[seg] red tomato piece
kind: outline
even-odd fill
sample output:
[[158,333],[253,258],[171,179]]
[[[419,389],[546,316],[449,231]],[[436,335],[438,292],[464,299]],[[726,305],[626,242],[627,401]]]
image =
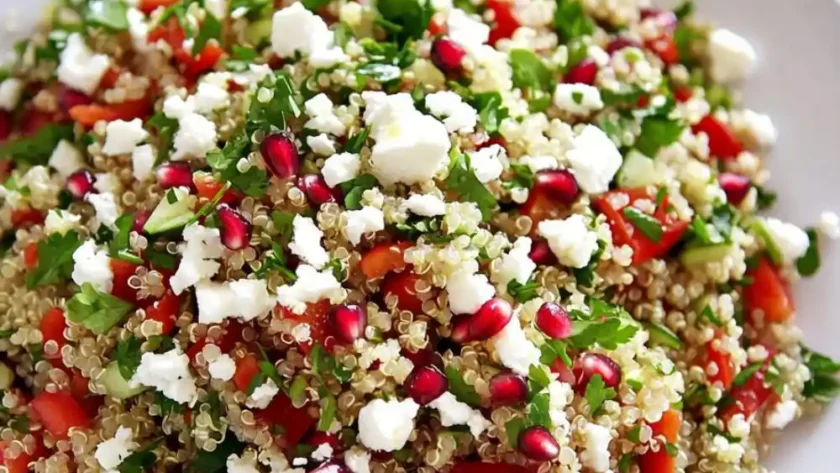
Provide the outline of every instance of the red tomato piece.
[[94,126],[96,122],[101,121],[130,120],[144,117],[150,113],[152,109],[152,103],[146,98],[129,100],[120,103],[106,104],[101,104],[79,105],[72,107],[69,111],[70,117],[76,122],[87,128]]
[[489,44],[494,45],[498,40],[512,37],[514,32],[520,27],[519,21],[515,16],[513,10],[513,2],[506,0],[488,0],[486,4],[487,9],[494,11],[494,25],[490,31],[489,40]]
[[296,325],[304,323],[309,325],[310,329],[311,342],[301,343],[299,345],[303,352],[308,354],[314,344],[319,344],[330,352],[337,342],[329,326],[328,318],[331,305],[326,299],[318,302],[308,304],[305,312],[300,315],[295,314],[286,308],[279,305],[275,307],[275,316],[282,319],[289,319]]
[[541,221],[558,217],[562,208],[562,204],[553,199],[544,188],[535,186],[529,193],[528,199],[520,208],[520,213],[531,218],[532,222],[532,236],[536,236],[538,225]]
[[725,160],[734,159],[743,151],[743,146],[734,133],[730,130],[728,126],[720,121],[712,115],[708,115],[691,128],[696,135],[702,132],[708,136],[710,152],[712,156]]
[[260,371],[257,357],[251,354],[244,355],[236,360],[236,370],[233,377],[233,381],[235,385],[240,391],[247,392],[248,389],[254,377],[258,375]]
[[745,304],[749,314],[756,310],[763,310],[765,323],[777,323],[787,321],[795,312],[794,302],[788,284],[781,276],[778,271],[767,258],[762,258],[755,269],[748,271],[747,276],[752,277],[752,283],[744,289]]
[[57,358],[61,358],[60,351],[62,347],[66,344],[66,339],[64,333],[67,326],[63,310],[57,307],[53,307],[45,312],[40,322],[39,329],[42,334],[42,338],[43,342],[53,341],[58,344],[59,350],[56,355],[47,355],[45,352],[45,358],[50,359]]
[[366,277],[370,279],[375,279],[384,276],[389,272],[404,269],[407,265],[403,256],[405,250],[414,246],[412,242],[402,241],[404,242],[388,243],[379,244],[364,254],[359,264],[359,268]]
[[113,273],[113,281],[111,294],[119,298],[136,304],[138,301],[137,291],[129,286],[128,281],[130,277],[134,275],[138,266],[130,262],[112,258],[110,261],[110,267]]
[[139,9],[146,14],[150,14],[160,7],[167,7],[177,3],[178,0],[141,0],[139,5]]
[[[607,217],[611,228],[616,245],[626,244],[634,250],[633,264],[638,265],[650,260],[663,257],[681,238],[689,226],[689,222],[679,220],[669,214],[667,210],[669,205],[667,196],[660,202],[653,216],[660,224],[663,230],[662,236],[658,242],[654,242],[647,237],[625,218],[623,211],[639,199],[648,199],[655,202],[655,196],[649,195],[646,189],[629,189],[609,192],[594,201],[594,206]],[[612,197],[620,194],[626,194],[629,198],[628,204],[618,209],[614,208],[611,203]]]
[[532,470],[524,466],[514,464],[502,463],[465,462],[455,463],[450,471],[452,473],[530,473]]
[[156,301],[150,306],[145,309],[146,319],[157,321],[162,324],[162,334],[168,334],[175,326],[177,316],[180,310],[180,298],[174,294],[171,290],[168,290],[161,299]]
[[266,408],[255,412],[256,418],[265,424],[281,426],[283,433],[280,442],[282,447],[289,448],[297,446],[315,423],[316,419],[310,415],[307,409],[308,405],[298,408],[293,406],[290,399],[282,392],[277,394]]
[[11,223],[14,228],[28,228],[37,224],[42,224],[45,220],[45,216],[43,212],[39,210],[30,208],[26,208],[24,209],[16,209],[11,211]]
[[735,376],[735,370],[730,354],[713,348],[712,344],[710,341],[707,345],[706,360],[706,365],[713,363],[717,366],[717,373],[713,375],[708,375],[708,381],[711,383],[720,382],[724,390],[728,390]]
[[98,86],[102,89],[109,89],[114,87],[123,71],[119,67],[113,66],[108,69],[102,77]]
[[765,405],[775,394],[772,387],[765,383],[765,367],[755,373],[742,385],[735,387],[730,391],[730,395],[735,402],[721,412],[720,417],[727,422],[732,417],[737,414],[741,414],[748,420]]
[[0,465],[4,465],[8,471],[8,473],[27,473],[29,470],[29,463],[38,460],[47,454],[47,449],[43,446],[40,435],[35,434],[36,438],[36,446],[35,450],[32,454],[28,454],[25,452],[20,453],[15,459],[5,458],[5,450],[8,446],[8,441],[0,441]]
[[[658,451],[650,450],[639,457],[638,462],[641,473],[673,473],[676,469],[675,458],[670,456],[664,446],[660,445]],[[676,443],[682,420],[680,411],[672,409],[665,412],[660,421],[650,425],[654,436],[662,435],[668,443]]]
[[239,321],[230,321],[223,329],[222,337],[217,340],[206,338],[201,339],[188,348],[186,352],[190,359],[194,360],[198,353],[202,351],[204,346],[209,343],[217,345],[222,353],[228,353],[235,348],[236,344],[242,340],[242,330],[244,326]]
[[83,408],[70,393],[63,391],[52,393],[45,391],[35,396],[30,404],[32,410],[47,431],[57,438],[64,439],[71,428],[86,428],[92,425],[91,420]]
[[432,37],[436,37],[441,35],[445,35],[448,31],[448,28],[445,15],[439,12],[433,15],[430,21],[428,29],[429,32]]
[[213,43],[209,43],[199,52],[197,56],[187,63],[185,73],[188,75],[195,77],[214,68],[216,64],[222,56],[224,52],[218,44]]
[[25,267],[30,270],[35,268],[38,263],[38,249],[37,242],[32,242],[24,248],[23,254]]
[[679,86],[674,89],[673,92],[674,97],[677,102],[684,103],[691,99],[693,95],[693,91],[691,87],[685,86]]
[[396,295],[398,299],[397,307],[403,310],[407,310],[416,313],[422,313],[422,307],[423,301],[416,295],[415,284],[422,278],[410,270],[405,270],[400,273],[389,273],[382,283],[381,288],[382,296]]
[[[224,183],[216,181],[210,174],[196,173],[193,178],[193,182],[196,188],[197,194],[200,200],[212,200],[215,195],[224,187]],[[242,199],[242,195],[234,189],[230,188],[225,193],[219,202],[234,206],[238,204]]]
[[645,41],[645,47],[652,51],[668,66],[677,64],[680,62],[679,51],[673,38],[668,33],[664,33],[656,38]]

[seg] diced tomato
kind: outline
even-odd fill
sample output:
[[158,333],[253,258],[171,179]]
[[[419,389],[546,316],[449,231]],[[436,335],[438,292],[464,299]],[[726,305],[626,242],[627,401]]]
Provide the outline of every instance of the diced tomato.
[[299,343],[300,347],[304,353],[308,354],[313,344],[319,344],[330,352],[337,342],[336,339],[332,334],[329,326],[328,317],[331,305],[326,299],[318,302],[308,304],[306,310],[303,314],[299,315],[293,313],[285,307],[279,305],[275,307],[275,316],[281,319],[288,319],[295,325],[304,323],[309,325],[310,331],[311,342]]
[[39,329],[42,335],[42,341],[45,343],[49,341],[53,341],[58,344],[59,351],[54,355],[44,355],[46,359],[61,358],[60,351],[62,347],[66,344],[66,339],[64,333],[67,326],[64,311],[56,306],[47,310],[42,317],[39,325]]
[[661,420],[650,425],[654,435],[663,435],[669,443],[675,443],[677,440],[682,421],[682,416],[680,411],[675,409],[671,409],[665,412],[664,412]]
[[101,121],[130,120],[144,117],[150,113],[152,109],[152,103],[146,98],[129,100],[120,103],[104,104],[77,105],[70,109],[70,117],[76,122],[87,128],[94,126],[96,122]]
[[144,13],[148,15],[155,11],[158,7],[167,7],[177,3],[178,0],[141,0],[139,5],[139,9]]
[[211,42],[206,45],[192,60],[186,63],[186,68],[185,73],[190,76],[195,77],[214,68],[217,63],[224,53],[221,47],[217,44]]
[[69,430],[74,427],[79,428],[86,428],[91,426],[91,420],[83,408],[70,393],[63,391],[52,393],[45,391],[35,396],[29,405],[46,430],[55,437],[61,439],[66,438]]
[[538,225],[541,221],[555,218],[559,216],[564,207],[549,195],[549,193],[543,188],[534,186],[529,193],[527,201],[520,207],[520,213],[531,218],[532,224],[532,235],[536,236]]
[[572,368],[565,364],[565,362],[559,357],[550,365],[550,371],[558,375],[559,381],[572,385],[576,385],[576,378],[572,369]]
[[45,220],[45,216],[43,212],[39,210],[30,208],[26,208],[24,209],[16,209],[11,211],[11,222],[14,228],[28,228],[37,224],[42,224]]
[[290,448],[297,446],[315,423],[316,419],[310,415],[306,405],[301,408],[297,408],[292,405],[291,400],[282,392],[277,394],[266,408],[255,412],[256,418],[263,423],[271,425],[276,425],[282,428],[281,447]]
[[[664,446],[661,444],[657,451],[650,450],[639,457],[638,462],[641,473],[673,473],[676,469],[676,465],[675,458],[671,457]],[[680,411],[672,409],[665,412],[660,421],[650,425],[654,436],[664,436],[666,442],[673,443],[677,441],[682,419]]]
[[761,310],[764,315],[764,323],[778,323],[787,321],[795,312],[795,306],[789,286],[772,264],[767,258],[762,258],[755,269],[748,271],[747,276],[753,279],[751,284],[744,289],[745,306],[750,315],[756,310]]
[[22,451],[15,459],[5,458],[5,450],[8,446],[8,441],[0,441],[0,465],[4,465],[6,468],[8,473],[27,473],[29,470],[29,463],[38,460],[48,453],[41,440],[40,435],[34,434],[36,438],[36,444],[35,451],[31,454]]
[[[5,142],[11,134],[13,130],[13,121],[11,113],[6,111],[0,111],[0,143]],[[11,163],[11,160],[6,160],[6,162]],[[5,181],[5,176],[1,176]]]
[[18,129],[20,133],[26,136],[31,136],[41,129],[45,125],[56,122],[59,114],[45,112],[41,110],[30,107],[25,109],[18,120]]
[[114,87],[123,71],[117,67],[113,66],[106,70],[100,81],[99,87],[103,89],[110,89]]
[[720,382],[724,390],[728,390],[732,383],[735,376],[735,369],[730,354],[714,348],[712,342],[709,342],[706,347],[706,365],[713,363],[717,366],[717,372],[713,375],[708,375],[708,381],[711,383]]
[[530,473],[533,471],[524,466],[514,464],[502,463],[465,462],[459,462],[454,464],[449,473]]
[[183,44],[185,36],[176,18],[172,17],[165,25],[161,25],[150,32],[147,36],[147,40],[152,43],[162,40],[168,43],[172,49],[173,57],[179,66],[183,68],[184,74],[191,77],[195,77],[213,68],[224,53],[221,47],[214,42],[207,43],[204,47],[194,58],[191,51],[184,48]]
[[[197,194],[200,200],[211,200],[224,187],[224,183],[216,181],[210,174],[202,173],[196,173],[193,178],[193,182],[196,188]],[[242,194],[231,188],[225,192],[219,202],[234,206],[238,204],[243,198]]]
[[375,279],[383,276],[392,271],[404,269],[407,265],[403,256],[405,250],[414,246],[413,242],[401,241],[402,242],[380,244],[364,254],[359,264],[360,271],[369,279]]
[[416,313],[422,313],[422,307],[423,301],[417,297],[415,285],[422,278],[410,270],[407,269],[399,273],[391,273],[386,276],[381,285],[381,292],[385,298],[390,295],[394,295],[398,298],[397,307],[402,310],[407,310]]
[[221,338],[215,340],[208,338],[200,339],[186,350],[186,353],[192,361],[202,351],[204,346],[210,343],[217,345],[222,353],[228,353],[235,348],[237,343],[242,341],[242,330],[244,326],[239,321],[233,320],[229,320],[226,326],[223,327],[223,332]]
[[35,268],[38,263],[38,247],[37,242],[32,242],[25,247],[23,252],[24,264],[25,267],[30,270]]
[[248,389],[254,377],[258,375],[260,371],[257,357],[251,354],[246,354],[245,356],[241,357],[236,360],[236,370],[233,377],[234,384],[240,391],[247,392]]
[[430,21],[428,29],[429,32],[432,37],[435,37],[446,34],[448,30],[446,19],[446,16],[440,12],[433,15]]
[[712,115],[708,115],[691,128],[696,135],[702,132],[708,136],[710,153],[713,157],[725,160],[734,159],[743,151],[743,146],[734,133],[730,130],[728,126],[720,121]]
[[171,290],[168,290],[161,299],[156,301],[150,306],[145,309],[146,319],[157,321],[162,324],[162,334],[168,334],[175,326],[176,321],[180,308],[180,298],[174,294]]
[[77,401],[89,418],[94,418],[98,415],[98,411],[104,402],[104,396],[94,394],[90,392],[89,385],[89,379],[82,375],[80,371],[73,369],[70,375],[70,393]]
[[486,4],[487,9],[494,11],[494,25],[490,31],[489,40],[489,44],[494,45],[498,40],[512,37],[514,33],[520,26],[518,19],[515,16],[513,10],[513,2],[508,0],[488,0]]
[[691,99],[693,95],[693,91],[691,87],[685,86],[679,86],[674,89],[673,92],[674,97],[677,102],[684,103]]
[[[594,202],[595,207],[607,217],[613,234],[614,243],[618,246],[626,244],[634,250],[633,264],[637,265],[653,259],[665,256],[668,252],[682,237],[690,222],[678,220],[667,211],[669,205],[667,195],[662,199],[652,217],[658,221],[664,230],[659,242],[654,242],[647,237],[625,218],[623,210],[638,200],[643,199],[656,200],[655,196],[649,195],[647,189],[629,189],[613,191],[605,194]],[[626,194],[629,198],[629,204],[618,209],[614,208],[611,203],[612,197],[620,194]]]
[[109,263],[113,274],[113,280],[111,294],[119,298],[136,304],[138,301],[138,295],[136,290],[130,287],[128,281],[130,277],[134,275],[138,265],[124,260],[112,258]]
[[680,62],[679,51],[673,38],[668,33],[664,33],[656,38],[645,41],[645,47],[652,51],[668,66],[677,64]]
[[733,400],[733,404],[722,410],[720,416],[723,420],[727,421],[737,414],[741,414],[748,420],[765,405],[771,398],[775,396],[775,392],[771,386],[765,383],[765,367],[753,374],[744,384],[735,387],[730,391],[730,395]]

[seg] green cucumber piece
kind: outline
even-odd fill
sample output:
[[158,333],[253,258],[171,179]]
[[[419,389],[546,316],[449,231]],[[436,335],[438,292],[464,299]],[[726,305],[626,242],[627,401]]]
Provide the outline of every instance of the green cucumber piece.
[[660,180],[654,161],[650,158],[635,150],[631,150],[626,156],[616,179],[619,188],[631,188],[644,187],[658,183]]
[[765,220],[761,218],[755,218],[748,221],[748,226],[753,232],[753,233],[763,241],[767,254],[775,266],[781,267],[783,263],[782,254],[781,250],[778,244],[774,239],[766,224]]
[[683,265],[690,267],[699,265],[710,262],[720,261],[731,251],[731,244],[722,243],[713,245],[694,247],[685,249],[679,257]]
[[174,188],[169,190],[150,216],[144,227],[144,231],[149,234],[157,234],[176,229],[184,226],[192,222],[195,217],[191,207],[192,203],[189,197],[189,193],[179,189]]
[[653,322],[643,322],[643,325],[649,333],[649,341],[654,344],[669,347],[675,349],[680,349],[683,347],[683,343],[679,336],[665,326],[661,324]]
[[116,361],[112,361],[107,365],[105,370],[98,380],[104,386],[106,391],[109,395],[119,399],[126,399],[137,395],[144,391],[146,387],[140,386],[134,388],[130,387],[129,382],[123,378]]

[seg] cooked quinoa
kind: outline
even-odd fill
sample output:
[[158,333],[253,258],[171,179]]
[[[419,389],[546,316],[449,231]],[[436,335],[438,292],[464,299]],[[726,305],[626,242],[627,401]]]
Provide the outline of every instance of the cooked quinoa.
[[739,106],[737,89],[755,66],[756,54],[746,39],[695,20],[690,2],[672,12],[654,8],[645,0],[381,0],[377,2],[224,0],[96,0],[59,3],[32,37],[15,45],[16,56],[0,76],[0,246],[1,462],[6,472],[434,473],[766,472],[761,462],[779,430],[837,396],[839,364],[802,346],[789,287],[819,269],[819,241],[840,236],[837,215],[828,211],[809,229],[757,214],[774,203],[763,159],[777,138],[771,118]]

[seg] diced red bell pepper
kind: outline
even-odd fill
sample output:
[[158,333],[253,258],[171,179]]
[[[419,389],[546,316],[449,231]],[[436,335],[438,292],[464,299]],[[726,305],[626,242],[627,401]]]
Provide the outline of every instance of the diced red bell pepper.
[[233,378],[234,385],[241,391],[246,393],[254,377],[258,375],[260,372],[258,359],[253,354],[246,354],[245,356],[241,357],[236,360],[236,369]]
[[565,206],[553,198],[545,188],[536,186],[529,191],[527,201],[519,207],[520,214],[530,217],[532,224],[532,236],[537,236],[538,225],[541,221],[556,218],[560,216],[562,211]]
[[57,438],[64,439],[71,428],[86,428],[92,425],[91,421],[84,409],[69,392],[61,391],[54,393],[44,391],[35,396],[30,404],[32,411],[47,431]]
[[137,303],[138,299],[137,291],[129,286],[128,280],[134,275],[138,265],[121,259],[111,258],[109,264],[113,274],[112,289],[111,294],[128,302]]
[[[640,199],[649,199],[652,203],[657,199],[648,193],[647,189],[638,188],[608,192],[594,201],[594,206],[606,216],[612,231],[614,242],[617,246],[626,244],[632,248],[634,252],[632,263],[636,265],[641,264],[647,261],[665,256],[671,248],[679,242],[688,227],[689,222],[679,220],[668,212],[668,196],[664,197],[657,207],[652,217],[658,221],[664,230],[661,239],[657,242],[652,241],[647,237],[625,218],[623,210]],[[629,197],[629,204],[617,209],[613,207],[611,203],[612,197],[623,193]]]
[[256,418],[263,423],[271,425],[276,425],[282,428],[283,433],[279,443],[282,448],[292,448],[297,446],[315,423],[316,419],[310,415],[306,405],[298,409],[292,405],[291,400],[282,392],[277,394],[266,408],[255,412]]
[[16,209],[11,211],[11,223],[14,228],[28,228],[34,225],[44,223],[45,219],[45,216],[43,212],[39,210],[31,208],[25,208],[23,209]]
[[220,46],[213,42],[207,44],[194,58],[191,52],[183,48],[183,44],[185,36],[176,18],[172,17],[166,24],[158,26],[147,35],[147,40],[152,43],[163,40],[169,44],[173,52],[173,57],[182,68],[186,76],[195,77],[213,68],[224,53]]
[[109,89],[114,87],[123,71],[119,67],[113,66],[106,70],[101,79],[99,84],[99,88],[104,89]]
[[196,77],[214,68],[216,64],[223,55],[224,51],[219,45],[211,42],[206,45],[192,60],[186,63],[186,67],[185,74],[189,76]]
[[397,307],[402,310],[407,310],[416,313],[422,313],[422,307],[423,301],[417,297],[415,285],[422,278],[410,270],[407,269],[399,273],[391,273],[386,276],[381,285],[381,292],[385,298],[390,295],[394,295],[398,298]]
[[663,33],[658,37],[645,41],[645,47],[655,53],[662,60],[664,64],[669,66],[677,64],[680,62],[679,51],[673,38],[668,33]]
[[488,0],[486,4],[486,8],[494,12],[494,24],[490,32],[489,39],[489,44],[493,45],[501,39],[511,38],[516,30],[520,27],[519,21],[515,16],[513,10],[513,2],[508,0]]
[[524,466],[514,464],[502,463],[465,462],[459,462],[454,464],[450,471],[452,473],[531,473],[532,470]]
[[32,270],[37,266],[38,262],[38,247],[37,242],[32,242],[25,247],[23,253],[24,265],[28,270]]
[[724,390],[728,390],[732,383],[735,376],[735,369],[730,354],[714,348],[711,341],[706,345],[706,365],[713,363],[717,366],[717,372],[713,375],[708,375],[708,381],[711,383],[720,382]]
[[[639,457],[638,462],[641,473],[673,473],[676,469],[676,464],[675,459],[669,455],[664,445],[660,445],[657,451],[650,450]],[[674,443],[678,440],[678,435],[681,424],[681,413],[676,410],[672,409],[665,412],[660,421],[650,425],[654,436],[662,435],[668,443]]]
[[691,99],[693,95],[693,91],[691,87],[685,86],[679,86],[674,89],[673,92],[674,97],[677,102],[684,103]]
[[275,316],[281,319],[289,319],[295,326],[304,323],[309,325],[311,342],[299,343],[300,348],[304,353],[308,354],[314,344],[319,344],[330,352],[337,342],[333,335],[328,320],[331,304],[326,299],[318,302],[308,304],[304,313],[300,315],[295,314],[285,307],[278,305],[275,308]]
[[795,312],[794,302],[789,286],[769,260],[768,258],[762,258],[755,269],[748,271],[747,276],[753,279],[751,284],[744,289],[745,306],[750,315],[756,310],[761,310],[764,314],[764,323],[780,323],[789,320]]
[[60,352],[62,347],[66,344],[66,339],[64,333],[67,326],[64,311],[56,306],[47,310],[42,317],[39,325],[39,329],[42,335],[42,339],[43,343],[50,341],[57,343],[59,348],[58,352],[54,355],[44,355],[46,359],[61,358]]
[[408,265],[404,260],[404,254],[405,250],[414,246],[413,242],[404,241],[399,242],[379,244],[364,254],[359,264],[360,271],[369,279],[375,279],[383,276],[392,271],[402,270]]
[[428,27],[428,30],[431,36],[434,37],[447,34],[448,28],[446,20],[446,16],[440,12],[433,14]]
[[158,7],[167,7],[177,3],[178,0],[141,0],[139,5],[139,9],[144,13],[148,15],[155,11]]
[[92,127],[99,121],[131,120],[135,118],[143,118],[151,112],[152,108],[152,103],[146,98],[132,100],[128,100],[120,103],[104,104],[77,105],[70,109],[69,113],[71,118],[76,122],[87,128]]
[[98,411],[104,402],[104,396],[94,394],[90,392],[89,385],[89,379],[82,375],[80,371],[73,369],[70,374],[70,393],[77,401],[89,418],[93,419],[98,415]]
[[711,115],[708,115],[692,127],[692,131],[696,134],[703,132],[708,136],[710,153],[714,157],[724,160],[735,159],[743,150],[743,146],[736,136],[727,125],[718,120],[717,118]]
[[46,455],[47,451],[42,442],[40,436],[36,432],[36,444],[35,451],[31,454],[22,451],[18,456],[13,459],[5,457],[5,450],[8,446],[8,441],[0,441],[0,465],[4,465],[9,473],[27,473],[29,470],[29,463],[36,461]]
[[204,346],[210,343],[217,345],[222,353],[228,353],[235,348],[237,343],[242,341],[242,331],[244,327],[241,322],[234,320],[229,320],[223,328],[223,332],[220,338],[215,340],[208,338],[204,338],[199,340],[187,349],[186,353],[190,359],[194,361],[196,356],[202,351]]
[[[196,173],[193,177],[193,182],[196,188],[196,191],[200,201],[207,200],[212,200],[219,191],[224,187],[224,183],[216,181],[210,174],[200,173]],[[233,206],[239,205],[243,197],[241,193],[230,187],[223,195],[220,202]]]
[[727,421],[737,414],[741,414],[748,420],[765,405],[772,397],[776,396],[772,387],[765,383],[765,367],[755,373],[742,385],[734,387],[729,393],[734,403],[721,411],[720,418]]
[[161,299],[156,301],[150,306],[145,309],[146,319],[157,321],[162,324],[162,334],[168,334],[175,326],[176,321],[180,308],[180,298],[174,294],[171,290],[168,290]]

